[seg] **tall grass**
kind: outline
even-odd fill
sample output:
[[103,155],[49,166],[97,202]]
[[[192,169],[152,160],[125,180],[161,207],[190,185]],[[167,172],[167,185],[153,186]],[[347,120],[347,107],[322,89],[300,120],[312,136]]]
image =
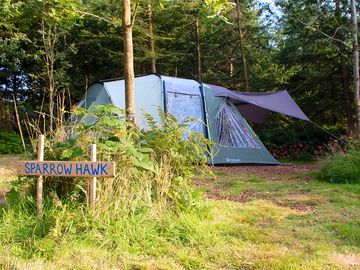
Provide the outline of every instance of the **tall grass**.
[[76,244],[90,248],[101,247],[106,250],[124,253],[155,254],[161,254],[169,243],[188,246],[200,241],[207,236],[204,224],[199,222],[208,213],[207,208],[199,208],[186,212],[176,214],[168,210],[154,214],[148,207],[137,207],[135,211],[124,206],[119,206],[116,211],[109,212],[96,216],[96,211],[84,211],[82,205],[64,201],[56,204],[51,200],[46,201],[44,207],[44,215],[40,218],[36,212],[36,205],[32,197],[26,196],[17,201],[17,204],[10,204],[6,210],[1,212],[0,241],[4,246],[11,246],[11,252],[13,256],[25,259],[34,259],[39,258],[50,260],[68,245]]
[[[161,211],[167,209],[178,211],[195,206],[201,196],[193,188],[190,181],[195,172],[207,170],[206,163],[207,159],[206,154],[210,142],[201,134],[188,132],[186,123],[180,125],[173,116],[162,113],[161,123],[156,123],[152,116],[146,115],[149,127],[147,131],[136,129],[125,122],[123,111],[112,105],[96,106],[90,110],[79,108],[75,111],[73,119],[78,119],[76,123],[58,130],[53,134],[52,139],[46,141],[45,160],[90,160],[89,146],[93,143],[97,144],[98,160],[116,162],[116,175],[113,179],[99,180],[98,197],[96,211],[108,213],[121,207],[132,209],[143,206]],[[71,178],[47,177],[44,183],[45,194],[51,194],[54,200],[65,200],[85,203],[87,198],[87,182],[82,178]],[[24,180],[19,184],[24,185]]]
[[200,170],[206,170],[206,153],[209,143],[201,134],[188,133],[185,124],[178,124],[176,119],[170,115],[162,114],[162,123],[157,123],[147,114],[149,130],[143,132],[118,119],[123,117],[123,112],[111,105],[95,107],[91,110],[79,109],[74,113],[80,121],[70,127],[64,127],[53,134],[53,138],[46,141],[45,160],[89,160],[89,145],[96,142],[98,151],[98,160],[116,162],[116,176],[110,179],[98,179],[97,201],[94,209],[87,209],[87,180],[83,178],[71,178],[47,177],[44,182],[44,190],[45,198],[43,216],[37,216],[36,209],[34,179],[30,177],[22,177],[13,183],[13,189],[8,195],[6,207],[0,211],[0,240],[3,245],[11,246],[11,254],[20,258],[40,258],[49,260],[66,245],[76,242],[91,246],[101,246],[109,250],[120,250],[128,253],[145,251],[149,254],[161,252],[168,240],[187,245],[192,243],[197,236],[196,221],[207,213],[201,201],[202,195],[191,185],[191,177]]
[[360,184],[360,148],[357,142],[349,144],[349,148],[345,151],[339,151],[328,158],[325,162],[319,173],[317,174],[317,178],[322,181],[333,183],[359,184]]

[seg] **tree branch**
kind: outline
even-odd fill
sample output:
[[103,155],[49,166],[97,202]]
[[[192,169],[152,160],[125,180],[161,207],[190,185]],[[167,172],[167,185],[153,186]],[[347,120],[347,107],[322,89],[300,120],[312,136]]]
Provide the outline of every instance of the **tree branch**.
[[104,21],[113,25],[117,25],[115,24],[109,19],[92,13],[78,10],[74,7],[72,7],[73,11],[74,11],[84,16],[88,16],[93,17],[99,20]]
[[132,17],[132,19],[130,27],[132,28],[135,22],[135,20],[137,12],[139,5],[139,3],[136,3],[134,11]]

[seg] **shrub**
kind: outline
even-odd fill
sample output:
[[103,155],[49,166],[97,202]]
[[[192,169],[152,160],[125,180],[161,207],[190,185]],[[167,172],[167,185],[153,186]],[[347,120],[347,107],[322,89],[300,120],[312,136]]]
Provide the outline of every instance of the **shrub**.
[[[54,134],[54,138],[46,141],[45,160],[90,160],[89,146],[93,143],[97,144],[98,160],[116,162],[116,174],[115,178],[98,181],[98,212],[110,212],[122,205],[133,211],[140,211],[144,208],[169,209],[177,211],[191,208],[196,205],[200,197],[199,192],[194,189],[191,183],[191,179],[195,171],[205,167],[207,159],[205,154],[210,143],[199,133],[187,133],[186,124],[178,124],[176,119],[172,115],[162,114],[161,128],[150,115],[146,116],[150,129],[146,131],[138,130],[125,122],[123,111],[112,105],[96,106],[89,110],[78,108],[75,113],[77,119],[84,119],[88,121],[78,121],[68,130],[59,130]],[[44,182],[44,191],[52,196],[55,200],[64,199],[86,202],[87,181],[83,178],[71,178],[47,177]]]
[[97,203],[95,209],[85,209],[87,182],[85,178],[67,178],[45,177],[44,182],[44,198],[43,213],[40,217],[36,211],[36,198],[27,190],[34,192],[34,181],[28,177],[20,177],[12,191],[8,193],[6,208],[0,211],[0,234],[1,242],[12,246],[11,254],[21,258],[40,258],[50,260],[69,245],[74,243],[127,253],[138,252],[150,254],[158,254],[164,250],[169,242],[191,246],[195,241],[200,242],[208,238],[206,228],[207,224],[200,221],[209,214],[207,206],[202,203],[200,193],[191,185],[191,178],[198,169],[206,168],[206,152],[209,142],[200,134],[187,134],[185,125],[179,125],[173,116],[162,114],[162,128],[157,126],[152,118],[147,116],[151,130],[145,131],[137,130],[118,118],[123,118],[123,112],[113,106],[99,106],[90,111],[81,109],[75,111],[78,115],[92,120],[92,124],[80,121],[71,127],[71,131],[65,129],[56,131],[53,139],[46,139],[45,160],[89,160],[89,145],[96,142],[98,151],[98,160],[116,161],[116,177],[109,179],[98,179]]
[[321,169],[317,176],[319,180],[328,182],[333,183],[344,183],[351,184],[356,183],[360,184],[360,150],[356,148],[352,148],[347,152],[340,152],[335,154],[329,158]]
[[13,131],[9,132],[4,131],[0,131],[0,154],[14,154],[21,153],[23,152],[23,148],[21,138],[17,133]]

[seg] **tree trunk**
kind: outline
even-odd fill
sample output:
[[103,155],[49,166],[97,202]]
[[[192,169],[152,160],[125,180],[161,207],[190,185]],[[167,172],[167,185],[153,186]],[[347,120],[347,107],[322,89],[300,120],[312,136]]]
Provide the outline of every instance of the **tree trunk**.
[[356,131],[355,133],[357,138],[360,138],[360,104],[359,93],[360,89],[359,70],[359,56],[358,35],[357,16],[356,5],[356,1],[354,0],[350,0],[351,8],[351,10],[352,32],[353,56],[353,61],[354,83],[354,100],[356,111]]
[[157,72],[156,68],[156,64],[155,45],[155,41],[153,29],[152,10],[152,5],[151,0],[148,0],[148,21],[149,39],[149,44],[151,56],[151,71],[152,73],[156,73]]
[[53,131],[53,120],[54,116],[53,118],[54,110],[54,92],[51,86],[50,86],[48,90],[49,92],[49,127],[50,131]]
[[[351,94],[349,86],[349,79],[345,56],[345,37],[344,33],[342,29],[339,29],[337,38],[339,39],[338,45],[340,54],[341,74],[342,86],[344,98],[345,107],[346,111],[347,123],[348,134],[350,134],[353,129],[353,120],[352,109]],[[336,16],[338,21],[340,22],[341,20],[341,9],[340,5],[339,0],[335,0],[336,10]]]
[[133,47],[132,32],[131,4],[131,0],[122,0],[122,7],[123,9],[122,20],[123,40],[124,44],[124,69],[125,91],[125,101],[126,115],[127,121],[135,124],[136,119],[135,110],[134,71]]
[[16,74],[13,74],[12,78],[13,90],[13,95],[15,96],[15,100],[17,100],[17,91],[18,93],[17,84],[17,78]]
[[195,20],[195,24],[196,42],[196,60],[197,77],[200,82],[201,80],[202,73],[201,62],[201,55],[200,38],[200,23],[198,15],[196,15]]
[[237,23],[239,34],[240,45],[241,59],[242,57],[243,72],[245,87],[245,91],[249,91],[249,87],[248,70],[246,57],[245,53],[244,38],[244,33],[242,27],[241,17],[240,0],[236,0],[237,18]]
[[55,48],[57,41],[57,29],[46,24],[43,18],[42,20],[41,25],[42,34],[42,38],[44,49],[44,60],[46,68],[46,86],[49,97],[49,130],[53,132],[53,127],[54,97],[56,88],[54,74],[56,59],[56,55]]

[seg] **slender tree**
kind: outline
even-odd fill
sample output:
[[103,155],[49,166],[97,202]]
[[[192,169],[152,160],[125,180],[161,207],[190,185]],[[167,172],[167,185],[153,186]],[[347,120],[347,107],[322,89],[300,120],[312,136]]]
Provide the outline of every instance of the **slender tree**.
[[49,130],[52,131],[54,127],[54,119],[55,99],[57,94],[64,86],[67,79],[66,68],[67,70],[66,55],[66,36],[74,25],[77,15],[71,9],[76,2],[72,0],[50,1],[48,0],[43,2],[43,10],[40,25],[41,41],[42,45],[40,46],[43,57],[45,81],[46,87],[46,91],[48,95],[48,100]]
[[237,23],[239,35],[240,47],[241,58],[242,58],[243,73],[245,85],[245,91],[249,91],[249,79],[248,72],[247,61],[245,53],[244,38],[244,32],[242,28],[242,18],[241,13],[240,0],[236,0],[237,19]]
[[359,70],[359,55],[358,34],[357,18],[356,1],[354,0],[350,0],[351,10],[352,32],[353,55],[353,61],[354,83],[354,100],[356,111],[356,135],[359,139],[360,137],[360,104],[359,93],[360,89]]
[[135,103],[134,70],[133,40],[132,35],[132,31],[134,22],[135,14],[131,17],[131,0],[122,0],[122,27],[123,33],[124,55],[124,69],[125,91],[125,98],[126,116],[128,121],[134,123],[136,122]]
[[201,55],[200,36],[200,26],[199,15],[197,14],[195,18],[195,25],[196,43],[196,62],[197,76],[198,80],[201,80],[202,73],[201,60]]
[[[353,129],[352,101],[349,84],[349,80],[348,71],[346,63],[346,55],[345,36],[344,31],[342,28],[338,30],[337,36],[338,42],[337,42],[339,50],[341,70],[342,89],[344,97],[346,112],[348,130],[349,135]],[[335,0],[335,9],[336,7],[335,13],[337,21],[340,22],[342,21],[342,10],[340,4],[340,0]]]
[[147,12],[148,18],[148,23],[149,39],[149,43],[151,58],[151,71],[152,73],[156,73],[157,72],[156,65],[155,45],[155,40],[153,27],[152,4],[152,0],[148,0],[148,14]]

